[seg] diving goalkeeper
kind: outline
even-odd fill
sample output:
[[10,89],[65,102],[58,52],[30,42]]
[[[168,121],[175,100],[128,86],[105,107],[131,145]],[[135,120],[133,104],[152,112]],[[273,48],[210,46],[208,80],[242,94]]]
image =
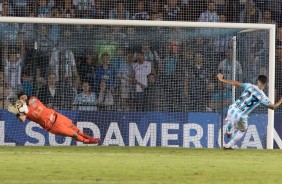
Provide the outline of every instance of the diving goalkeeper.
[[66,136],[71,137],[77,141],[82,142],[86,144],[96,144],[100,142],[100,138],[94,138],[85,134],[76,127],[70,119],[52,109],[47,108],[41,101],[34,96],[30,97],[23,93],[18,93],[18,99],[15,105],[10,104],[8,107],[8,111],[16,115],[19,119],[22,122],[28,119],[40,125],[44,129],[49,132],[56,135]]

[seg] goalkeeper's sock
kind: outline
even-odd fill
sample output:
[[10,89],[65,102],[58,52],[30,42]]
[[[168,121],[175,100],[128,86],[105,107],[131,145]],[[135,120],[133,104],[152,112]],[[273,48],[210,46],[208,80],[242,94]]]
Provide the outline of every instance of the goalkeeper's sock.
[[74,124],[71,128],[79,135],[87,139],[88,139],[87,135],[85,134],[81,131],[80,131]]
[[81,131],[74,125],[72,125],[71,128],[80,135],[81,135]]
[[77,138],[78,141],[90,144],[96,144],[100,142],[100,139],[98,138],[94,138],[86,134],[81,131],[74,125],[73,124],[72,129],[76,132],[77,132],[78,135]]
[[231,139],[226,146],[228,148],[233,147],[243,136],[245,132],[243,132],[239,130],[238,130]]
[[80,135],[83,137],[87,139],[89,139],[94,138],[84,133],[82,134],[84,135]]
[[78,136],[74,139],[77,141],[85,143],[89,143],[90,141],[90,140],[83,137],[79,135],[76,135]]

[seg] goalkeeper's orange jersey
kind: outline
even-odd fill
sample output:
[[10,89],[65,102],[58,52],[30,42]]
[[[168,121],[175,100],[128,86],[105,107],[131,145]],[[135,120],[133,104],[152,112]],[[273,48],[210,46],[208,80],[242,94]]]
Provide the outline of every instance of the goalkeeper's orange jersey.
[[38,124],[42,127],[47,130],[51,128],[54,123],[56,119],[56,114],[55,110],[47,108],[40,100],[35,97],[30,97],[28,105],[28,110],[30,111],[26,114],[26,118]]

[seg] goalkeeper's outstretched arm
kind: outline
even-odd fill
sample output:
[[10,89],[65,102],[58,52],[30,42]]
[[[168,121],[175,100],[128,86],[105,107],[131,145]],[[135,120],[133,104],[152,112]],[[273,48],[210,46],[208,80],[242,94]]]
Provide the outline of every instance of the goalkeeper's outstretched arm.
[[20,122],[24,122],[26,119],[26,115],[24,115],[19,112],[18,111],[16,107],[13,105],[11,104],[9,105],[7,110],[12,113],[16,115],[18,118]]
[[242,87],[242,83],[237,81],[230,80],[226,80],[223,78],[223,74],[221,73],[220,72],[217,76],[218,80],[224,83],[238,87]]
[[22,122],[26,120],[26,115],[24,113],[20,112],[19,111],[18,106],[20,106],[24,103],[22,101],[18,100],[17,100],[15,105],[11,104],[8,106],[7,110],[12,113],[16,115],[18,118],[20,122]]

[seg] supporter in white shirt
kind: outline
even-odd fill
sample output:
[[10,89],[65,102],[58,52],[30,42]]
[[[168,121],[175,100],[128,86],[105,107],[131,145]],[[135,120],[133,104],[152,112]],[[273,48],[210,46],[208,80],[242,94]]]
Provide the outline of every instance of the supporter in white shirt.
[[136,85],[136,92],[143,92],[144,88],[146,88],[148,84],[148,80],[147,77],[151,72],[151,63],[147,61],[144,60],[144,56],[143,52],[138,52],[140,53],[136,53],[136,57],[137,63],[134,64],[133,67],[135,75]]
[[211,1],[208,3],[208,7],[207,11],[206,11],[202,13],[201,14],[198,20],[200,22],[219,22],[219,17],[216,11],[216,6],[215,2]]
[[51,58],[49,64],[50,70],[55,71],[57,77],[56,81],[59,81],[59,70],[60,60],[63,59],[62,64],[63,62],[64,72],[64,78],[67,77],[78,77],[78,76],[75,59],[73,52],[71,50],[67,49],[60,50],[56,48],[54,48],[52,54],[51,53]]
[[25,50],[23,42],[23,39],[21,38],[18,44],[20,47],[17,48],[8,46],[8,42],[7,38],[4,42],[4,50],[3,48],[4,53],[3,62],[5,74],[6,80],[7,78],[7,83],[14,89],[20,87],[21,83],[21,79],[22,69],[24,63],[23,58],[24,60],[24,54]]
[[136,85],[135,89],[134,98],[134,103],[136,111],[143,111],[144,109],[144,90],[148,85],[148,76],[151,72],[151,63],[147,61],[144,60],[144,55],[142,51],[141,50],[136,53],[136,57],[137,63],[133,64],[134,78],[133,80]]
[[90,89],[90,86],[88,82],[86,80],[82,85],[82,92],[76,95],[73,104],[75,105],[74,108],[75,109],[82,111],[96,111],[97,109],[96,103],[97,105],[96,95],[94,91],[93,93]]

